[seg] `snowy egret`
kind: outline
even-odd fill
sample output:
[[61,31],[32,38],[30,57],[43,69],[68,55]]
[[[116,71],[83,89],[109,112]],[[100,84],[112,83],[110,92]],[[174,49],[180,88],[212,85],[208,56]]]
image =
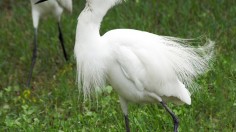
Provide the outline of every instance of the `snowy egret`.
[[101,36],[99,32],[101,23],[106,13],[109,9],[117,4],[122,2],[122,0],[86,0],[86,4],[85,7],[78,17],[78,21],[76,35],[76,41],[74,51],[77,64],[77,69],[79,88],[83,91],[85,99],[90,97],[93,93],[95,93],[106,85],[106,83],[110,84],[119,95],[120,104],[125,118],[126,131],[130,131],[128,115],[128,103],[155,103],[159,102],[171,116],[174,122],[174,131],[178,132],[178,119],[172,111],[167,107],[166,102],[172,102],[177,104],[181,104],[185,103],[189,105],[191,104],[191,95],[187,87],[198,75],[205,72],[208,68],[208,64],[211,57],[214,45],[214,42],[209,40],[205,46],[197,47],[187,46],[189,40],[172,37],[161,36],[146,32],[130,29],[116,29],[108,32]]
[[[33,40],[34,45],[32,57],[32,61],[28,78],[27,85],[29,88],[32,76],[34,66],[36,61],[37,53],[37,44],[38,26],[40,18],[46,16],[46,15],[50,15],[54,16],[57,20],[57,22],[59,33],[59,38],[62,48],[65,59],[68,60],[67,54],[65,49],[63,36],[62,33],[60,21],[61,17],[61,15],[64,9],[69,10],[67,11],[72,12],[72,0],[49,0],[44,2],[41,0],[31,0],[32,10],[32,15],[34,30],[34,42]],[[39,3],[41,4],[36,4]],[[42,2],[44,3],[41,3]]]

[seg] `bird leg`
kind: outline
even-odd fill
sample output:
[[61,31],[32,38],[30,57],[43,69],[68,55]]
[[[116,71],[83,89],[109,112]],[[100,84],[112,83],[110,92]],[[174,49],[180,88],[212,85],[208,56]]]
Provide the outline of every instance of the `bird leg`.
[[35,28],[34,31],[34,42],[33,40],[34,46],[32,56],[32,60],[30,70],[28,77],[27,85],[28,89],[30,87],[30,83],[32,78],[33,70],[36,60],[37,56],[37,28]]
[[66,61],[68,61],[68,59],[67,54],[65,49],[63,35],[62,34],[60,22],[58,22],[59,38],[60,42],[62,47],[63,53]]
[[120,96],[119,96],[121,107],[124,114],[126,128],[126,132],[130,132],[129,121],[128,114],[128,110],[127,101],[123,98]]
[[174,124],[174,132],[178,132],[178,128],[179,122],[177,117],[176,116],[168,107],[163,101],[160,102],[162,105],[171,116],[173,120]]
[[126,128],[126,132],[130,132],[129,121],[128,115],[124,115]]

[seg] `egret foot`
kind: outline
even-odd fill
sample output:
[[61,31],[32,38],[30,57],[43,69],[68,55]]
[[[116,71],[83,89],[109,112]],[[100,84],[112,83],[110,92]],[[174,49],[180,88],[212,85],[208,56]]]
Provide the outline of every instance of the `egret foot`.
[[174,132],[178,132],[179,121],[175,114],[172,112],[164,102],[160,102],[162,105],[166,110],[167,112],[168,110],[168,112],[171,116],[173,120],[174,124]]

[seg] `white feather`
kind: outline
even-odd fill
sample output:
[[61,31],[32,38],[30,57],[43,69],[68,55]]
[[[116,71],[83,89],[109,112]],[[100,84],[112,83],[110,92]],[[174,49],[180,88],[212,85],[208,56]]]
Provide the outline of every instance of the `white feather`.
[[50,15],[54,16],[58,21],[60,21],[61,15],[64,9],[68,10],[68,11],[72,12],[72,0],[50,0],[43,2],[39,4],[34,4],[39,1],[37,0],[31,0],[32,12],[33,21],[35,29],[37,26],[38,28],[39,19],[42,17]]
[[208,41],[205,47],[194,48],[188,44],[188,40],[178,38],[156,35],[151,33],[128,29],[120,29],[109,31],[101,37],[99,33],[100,23],[102,20],[108,9],[115,5],[118,1],[111,3],[108,1],[101,2],[91,0],[87,0],[87,4],[85,8],[78,18],[76,41],[74,51],[77,63],[78,78],[78,82],[82,84],[82,89],[85,97],[89,97],[91,93],[96,91],[105,86],[108,81],[112,86],[124,100],[134,102],[154,102],[164,100],[168,101],[169,100],[178,103],[183,103],[191,104],[190,91],[185,87],[190,85],[195,77],[207,70],[209,58],[214,44],[212,41]]

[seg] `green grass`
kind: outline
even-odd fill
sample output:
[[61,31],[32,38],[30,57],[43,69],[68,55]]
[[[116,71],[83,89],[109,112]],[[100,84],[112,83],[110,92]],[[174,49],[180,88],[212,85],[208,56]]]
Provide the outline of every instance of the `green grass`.
[[[57,29],[54,19],[48,19],[40,22],[38,56],[34,71],[31,90],[25,87],[31,61],[33,34],[33,29],[31,17],[31,9],[29,1],[14,1],[11,8],[6,8],[7,1],[1,1],[0,6],[1,10],[0,15],[0,122],[0,131],[92,131],[97,132],[112,131],[125,131],[124,126],[124,121],[117,94],[108,87],[98,98],[98,102],[83,102],[76,85],[76,77],[75,62],[73,56],[73,51],[77,18],[84,5],[84,1],[74,1],[74,11],[72,15],[64,14],[62,22],[67,51],[70,56],[70,61],[65,63],[57,37]],[[101,26],[101,34],[115,28],[132,28],[152,32],[157,34],[187,38],[193,38],[203,35],[207,36],[216,42],[215,53],[215,60],[211,70],[200,78],[196,80],[202,88],[192,96],[192,105],[175,106],[171,104],[168,104],[178,116],[180,120],[180,131],[187,132],[193,132],[198,131],[203,132],[208,131],[231,132],[236,131],[236,39],[236,1],[214,0],[209,1],[183,0],[174,1],[170,0],[159,0],[157,3],[156,0],[130,0],[116,7],[109,11]],[[142,105],[132,104],[129,108],[130,125],[132,131],[172,131],[173,127],[172,119],[160,105]]]

